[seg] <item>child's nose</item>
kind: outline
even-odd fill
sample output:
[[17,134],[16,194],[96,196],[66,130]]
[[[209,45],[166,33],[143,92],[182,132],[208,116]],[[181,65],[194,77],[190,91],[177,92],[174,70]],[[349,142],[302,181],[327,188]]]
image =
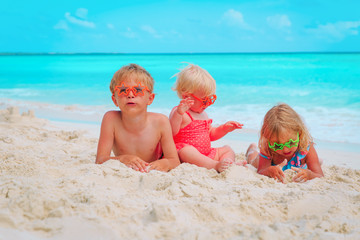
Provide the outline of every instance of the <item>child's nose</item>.
[[130,89],[128,96],[126,97],[131,98],[135,97],[134,92],[131,90]]
[[289,148],[285,146],[284,145],[283,151],[285,152],[289,152],[290,150],[290,148]]

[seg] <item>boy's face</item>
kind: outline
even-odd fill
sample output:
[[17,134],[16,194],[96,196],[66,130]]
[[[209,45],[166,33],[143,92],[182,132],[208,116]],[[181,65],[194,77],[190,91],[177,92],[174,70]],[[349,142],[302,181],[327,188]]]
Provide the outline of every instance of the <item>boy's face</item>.
[[155,94],[149,92],[149,91],[145,84],[139,81],[132,79],[128,79],[115,86],[115,90],[112,99],[115,105],[119,107],[121,111],[127,112],[131,111],[132,112],[138,112],[136,111],[147,109],[147,106],[153,102]]

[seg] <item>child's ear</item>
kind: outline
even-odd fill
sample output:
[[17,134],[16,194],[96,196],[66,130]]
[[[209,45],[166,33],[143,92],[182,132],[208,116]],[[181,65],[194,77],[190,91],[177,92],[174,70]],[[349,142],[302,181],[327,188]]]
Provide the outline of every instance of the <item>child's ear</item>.
[[118,107],[117,101],[113,93],[112,98],[112,100],[116,107],[117,106]]
[[149,100],[147,105],[151,105],[155,97],[155,94],[153,93],[151,93],[149,97]]

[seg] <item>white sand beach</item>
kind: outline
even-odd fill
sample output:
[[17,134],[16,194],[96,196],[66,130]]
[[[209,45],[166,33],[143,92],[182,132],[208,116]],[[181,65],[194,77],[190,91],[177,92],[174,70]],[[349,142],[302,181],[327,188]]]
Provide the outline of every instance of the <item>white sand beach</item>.
[[[168,173],[153,171],[146,173],[137,172],[116,161],[109,161],[101,165],[94,165],[97,145],[99,126],[69,123],[60,124],[36,117],[33,111],[22,113],[15,107],[0,110],[0,206],[0,239],[207,239],[360,239],[360,154],[356,152],[344,152],[326,149],[319,144],[318,154],[324,159],[323,169],[325,177],[300,184],[292,182],[283,184],[257,174],[251,166],[246,167],[234,166],[222,173],[188,164],[182,164]],[[220,145],[226,143],[234,147],[238,160],[243,159],[245,150],[250,142],[238,142],[222,140],[216,143]],[[292,172],[286,172],[289,180]]]

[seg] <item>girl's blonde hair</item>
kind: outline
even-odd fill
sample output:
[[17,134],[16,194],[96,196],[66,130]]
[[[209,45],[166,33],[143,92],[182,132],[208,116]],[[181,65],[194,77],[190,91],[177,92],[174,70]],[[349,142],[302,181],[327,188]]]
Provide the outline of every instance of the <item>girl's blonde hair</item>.
[[181,98],[183,93],[193,93],[197,91],[201,91],[206,97],[210,95],[215,94],[216,88],[216,83],[214,79],[207,71],[196,65],[192,64],[187,64],[189,65],[184,68],[178,73],[173,76],[178,76],[173,90],[177,91],[177,95]]
[[127,80],[132,78],[144,84],[145,84],[151,93],[153,92],[154,82],[153,78],[152,77],[148,71],[147,71],[142,67],[136,64],[130,64],[120,68],[118,71],[116,71],[112,78],[110,85],[110,90],[112,94],[114,94],[114,90],[116,85],[120,85],[123,82]]
[[275,135],[278,137],[281,131],[290,131],[299,133],[299,151],[306,151],[308,146],[313,140],[309,132],[300,115],[295,112],[290,106],[284,103],[280,103],[269,110],[266,114],[264,118],[262,127],[260,133],[259,145],[262,153],[268,156],[272,157],[272,152],[268,145],[268,142],[271,137]]

